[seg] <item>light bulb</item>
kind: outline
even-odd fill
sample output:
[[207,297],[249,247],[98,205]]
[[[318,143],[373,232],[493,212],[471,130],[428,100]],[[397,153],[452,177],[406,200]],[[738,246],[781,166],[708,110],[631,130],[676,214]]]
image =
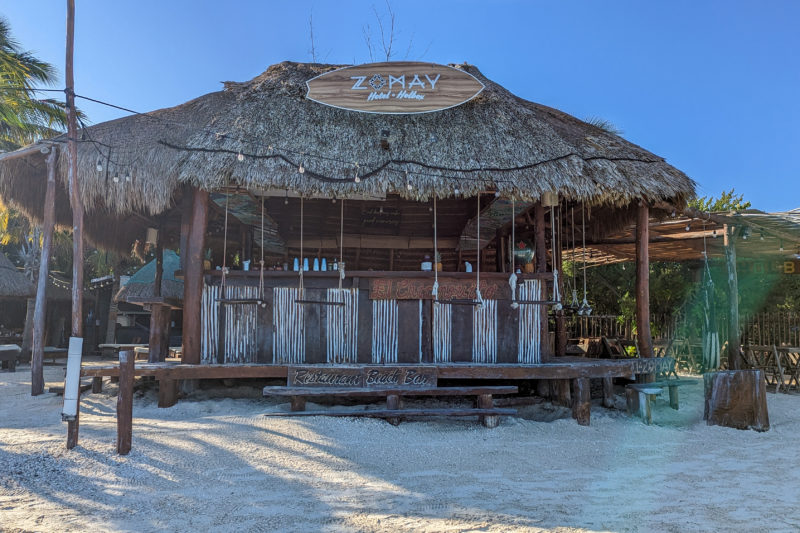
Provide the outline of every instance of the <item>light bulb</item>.
[[332,200],[332,203],[334,204],[336,203],[336,199],[335,196]]
[[356,176],[354,179],[355,183],[360,183],[361,180],[359,176]]
[[454,194],[457,195],[459,195],[459,189],[457,188],[454,189]]
[[103,171],[103,167],[102,163],[98,160],[97,165],[96,163],[96,168],[97,172],[101,172]]
[[241,162],[244,160],[244,157],[242,153],[240,151],[237,156],[238,161]]
[[686,225],[685,229],[687,232],[691,230],[691,226],[687,224],[687,227]]
[[500,196],[500,192],[499,191],[495,191],[495,194],[494,192],[495,197],[499,197]]
[[298,170],[300,174],[303,174],[305,171],[303,164],[301,163]]
[[119,181],[119,177],[118,175],[114,175],[112,179],[112,180],[114,183],[118,183]]
[[131,180],[131,176],[130,173],[126,173],[125,177],[125,181],[128,182],[132,181]]
[[712,237],[715,238],[717,237],[717,233],[716,229],[712,231]]
[[408,183],[407,184],[407,188],[408,190],[412,190],[413,188],[412,184],[410,182]]

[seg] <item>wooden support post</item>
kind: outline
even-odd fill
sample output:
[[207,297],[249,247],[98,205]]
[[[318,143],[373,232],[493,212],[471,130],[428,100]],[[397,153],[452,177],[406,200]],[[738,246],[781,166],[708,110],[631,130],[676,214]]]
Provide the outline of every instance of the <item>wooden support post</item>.
[[[494,409],[493,398],[491,394],[479,394],[477,400],[477,407],[480,409]],[[496,428],[499,424],[499,416],[495,415],[480,415],[479,420],[484,427],[491,428]]]
[[[70,202],[73,215],[73,262],[71,298],[72,302],[71,323],[71,336],[82,340],[83,334],[83,277],[84,273],[83,214],[83,206],[77,174],[77,118],[75,104],[74,77],[74,34],[75,4],[74,0],[67,0],[65,83],[67,125],[68,181],[70,192]],[[79,407],[75,418],[68,421],[67,436],[67,449],[72,449],[77,445],[79,429]]]
[[306,398],[303,396],[290,396],[290,410],[294,412],[300,411],[304,411],[306,406]]
[[149,363],[164,362],[169,352],[169,340],[171,311],[171,307],[167,305],[157,304],[152,304],[151,309],[149,347],[149,354],[148,359]]
[[503,233],[501,227],[496,230],[495,242],[496,248],[496,257],[495,255],[496,263],[496,272],[506,272],[506,256],[505,241]]
[[119,351],[119,362],[120,378],[117,402],[117,452],[121,455],[126,455],[130,452],[132,437],[132,420],[135,352],[131,351]]
[[198,189],[193,189],[191,222],[187,242],[188,251],[184,271],[184,299],[182,336],[183,341],[182,362],[190,364],[200,364],[201,317],[201,310],[203,286],[203,250],[207,228],[208,206],[209,196],[208,192]]
[[561,406],[568,407],[572,405],[570,386],[570,379],[557,379],[551,381],[552,386],[555,390],[553,395],[556,399],[556,403]]
[[42,227],[42,245],[37,284],[36,300],[33,321],[33,335],[31,363],[31,394],[35,396],[44,393],[43,362],[43,353],[45,341],[46,295],[46,290],[49,273],[49,263],[51,255],[53,234],[55,221],[55,167],[59,149],[52,145],[47,160],[47,181],[45,199],[43,208],[44,212]]
[[671,409],[679,410],[679,386],[669,386],[669,400]]
[[740,332],[739,325],[738,286],[738,276],[736,262],[736,248],[735,244],[736,236],[736,230],[735,226],[723,225],[724,241],[724,245],[728,277],[729,299],[728,358],[728,365],[731,370],[738,370],[744,367],[741,357]]
[[[387,397],[387,410],[397,410],[401,408],[400,400],[400,396],[395,394],[388,394]],[[400,424],[400,417],[390,417],[386,419],[389,423],[396,426]]]
[[762,370],[734,370],[728,371],[711,372],[704,374],[704,392],[705,398],[704,417],[708,425],[718,425],[740,429],[752,429],[758,431],[769,431],[769,421],[766,397],[766,381]]
[[578,424],[586,426],[590,425],[590,411],[591,407],[590,394],[590,378],[577,378],[573,380],[573,386],[574,392],[573,396],[572,411],[573,417],[577,420]]
[[607,408],[612,408],[614,405],[614,392],[613,377],[604,377],[603,380],[603,406]]
[[178,380],[172,379],[158,379],[158,408],[167,408],[173,406],[177,402],[178,388]]
[[536,256],[535,261],[536,272],[547,272],[547,266],[546,242],[545,219],[545,209],[541,201],[537,201],[534,206],[535,243],[534,247]]
[[[180,222],[179,253],[180,268],[183,272],[186,267],[186,260],[188,256],[188,239],[191,227],[192,207],[192,195],[189,188],[185,188],[183,192],[183,196],[181,201],[180,210],[181,217]],[[204,250],[201,250],[201,258],[204,258]]]
[[544,379],[540,379],[536,381],[536,390],[537,395],[545,399],[549,399],[553,398],[551,390],[550,381]]
[[92,378],[92,390],[91,388],[92,393],[98,393],[102,392],[102,376],[97,376]]
[[654,357],[650,325],[649,286],[649,252],[648,248],[649,236],[649,206],[643,199],[638,205],[636,232],[636,307],[637,341],[640,357]]

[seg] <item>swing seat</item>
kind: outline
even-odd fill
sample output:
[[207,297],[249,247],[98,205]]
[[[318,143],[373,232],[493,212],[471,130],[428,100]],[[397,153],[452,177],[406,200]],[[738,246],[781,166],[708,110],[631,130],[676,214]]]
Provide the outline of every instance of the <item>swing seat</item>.
[[266,302],[260,299],[233,299],[219,298],[214,301],[222,305],[262,305],[266,303]]
[[541,306],[554,305],[561,303],[557,301],[541,300],[516,300],[515,303],[522,305],[543,305]]
[[324,305],[339,306],[343,306],[346,304],[343,302],[329,301],[307,300],[298,299],[293,302],[297,304],[308,305]]
[[437,300],[438,304],[453,305],[457,305],[478,306],[483,305],[483,301],[468,299],[451,299],[449,300]]

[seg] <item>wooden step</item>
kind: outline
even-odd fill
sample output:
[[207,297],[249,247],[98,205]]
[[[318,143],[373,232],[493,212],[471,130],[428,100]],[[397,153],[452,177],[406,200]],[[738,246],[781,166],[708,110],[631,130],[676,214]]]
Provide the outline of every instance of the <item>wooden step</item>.
[[274,417],[321,416],[346,417],[398,418],[415,417],[440,416],[513,416],[517,414],[517,410],[509,408],[475,409],[400,409],[396,410],[384,409],[364,410],[344,409],[321,411],[306,411],[266,412],[263,416]]
[[263,390],[264,396],[376,396],[387,396],[391,395],[404,396],[455,396],[502,395],[515,394],[519,391],[517,386],[470,386],[456,387],[408,388],[358,388],[336,387],[299,387],[277,386],[266,386]]

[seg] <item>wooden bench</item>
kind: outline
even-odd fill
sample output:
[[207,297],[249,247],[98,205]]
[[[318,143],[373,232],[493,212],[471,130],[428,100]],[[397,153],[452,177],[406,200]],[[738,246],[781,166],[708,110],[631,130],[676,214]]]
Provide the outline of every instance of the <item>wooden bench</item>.
[[17,363],[21,349],[17,344],[5,344],[0,346],[0,360],[2,363],[2,368],[7,369],[11,372],[15,372]]
[[629,415],[636,415],[643,419],[646,424],[650,425],[652,422],[651,403],[655,401],[655,396],[661,393],[665,387],[669,389],[670,407],[678,411],[679,407],[679,402],[678,387],[685,385],[694,385],[696,382],[683,380],[668,380],[649,383],[635,383],[626,385],[626,390],[627,410]]
[[56,359],[61,358],[68,358],[68,348],[60,348],[51,346],[47,346],[43,348],[43,355],[45,359],[50,358],[52,366],[56,364]]
[[[266,413],[266,416],[355,416],[385,418],[394,425],[399,424],[401,418],[425,416],[478,416],[484,427],[496,427],[499,423],[499,416],[511,416],[516,414],[516,409],[495,408],[493,404],[493,395],[515,394],[519,389],[515,386],[485,386],[410,388],[369,388],[268,386],[263,389],[263,396],[281,396],[290,398],[291,412],[282,412]],[[346,397],[386,397],[387,406],[385,410],[344,409],[325,411],[305,411],[306,398],[323,396]],[[477,408],[461,409],[403,409],[401,399],[408,396],[477,396]]]

